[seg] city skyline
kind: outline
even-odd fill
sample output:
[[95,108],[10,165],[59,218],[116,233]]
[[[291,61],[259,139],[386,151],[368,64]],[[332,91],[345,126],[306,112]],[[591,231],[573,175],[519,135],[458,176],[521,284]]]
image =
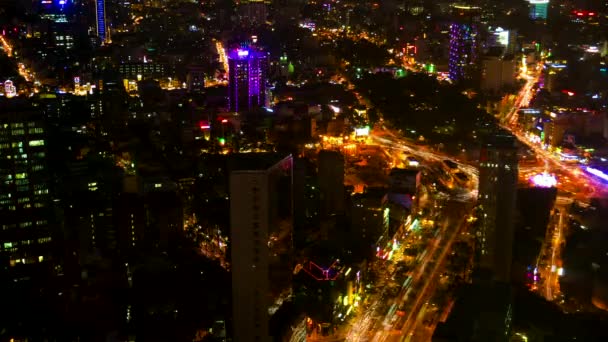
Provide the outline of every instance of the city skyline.
[[206,341],[373,342],[606,340],[605,322],[608,317],[608,233],[604,226],[608,212],[608,5],[595,1],[536,0],[455,2],[446,0],[393,2],[248,0],[229,2],[95,0],[87,2],[66,0],[24,2],[10,0],[0,7],[0,290],[0,341]]

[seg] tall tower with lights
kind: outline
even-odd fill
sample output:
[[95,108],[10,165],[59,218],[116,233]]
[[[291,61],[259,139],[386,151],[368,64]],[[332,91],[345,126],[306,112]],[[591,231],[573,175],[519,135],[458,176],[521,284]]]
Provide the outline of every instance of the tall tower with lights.
[[109,35],[107,31],[106,13],[105,4],[105,0],[95,0],[96,25],[96,32],[97,36],[102,44],[109,41]]
[[229,76],[229,104],[230,110],[236,112],[249,110],[256,107],[264,106],[266,78],[267,55],[263,52],[253,47],[235,49],[228,54]]
[[450,26],[449,40],[449,78],[456,82],[469,81],[473,80],[478,76],[479,70],[480,39],[478,25],[479,16],[481,12],[480,7],[458,4],[453,6],[454,20]]

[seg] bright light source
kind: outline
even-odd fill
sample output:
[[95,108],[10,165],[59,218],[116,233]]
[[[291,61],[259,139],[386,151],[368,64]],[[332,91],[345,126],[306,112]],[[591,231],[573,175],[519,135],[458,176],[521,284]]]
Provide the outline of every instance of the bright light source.
[[604,180],[608,181],[608,175],[602,171],[594,168],[592,167],[586,167],[586,171]]
[[249,51],[248,50],[238,49],[237,51],[237,55],[240,57],[245,57],[249,55]]
[[337,114],[341,113],[341,109],[339,107],[332,105],[327,106],[335,113],[333,114]]
[[555,187],[557,184],[557,180],[555,176],[551,174],[544,172],[545,173],[537,174],[531,177],[531,181],[535,186],[544,188],[548,188]]
[[370,127],[368,126],[364,126],[366,127],[359,128],[355,128],[355,135],[358,136],[369,136],[370,131]]

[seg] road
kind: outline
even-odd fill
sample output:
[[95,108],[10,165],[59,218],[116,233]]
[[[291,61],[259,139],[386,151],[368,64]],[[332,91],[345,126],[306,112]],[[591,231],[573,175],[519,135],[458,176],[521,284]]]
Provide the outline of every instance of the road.
[[557,179],[558,197],[554,207],[554,214],[547,230],[546,235],[533,276],[534,284],[532,288],[548,300],[559,302],[561,295],[559,285],[559,278],[563,265],[561,258],[561,249],[566,239],[568,227],[568,213],[569,205],[574,201],[588,203],[593,198],[608,198],[608,188],[605,183],[584,171],[585,165],[563,160],[557,155],[547,150],[541,143],[530,140],[528,135],[518,124],[518,110],[527,107],[534,96],[534,85],[540,77],[540,68],[537,66],[518,95],[514,105],[505,118],[503,127],[507,129],[534,153],[537,159],[537,164],[520,166],[520,181],[525,181],[534,175],[543,172],[555,175]]

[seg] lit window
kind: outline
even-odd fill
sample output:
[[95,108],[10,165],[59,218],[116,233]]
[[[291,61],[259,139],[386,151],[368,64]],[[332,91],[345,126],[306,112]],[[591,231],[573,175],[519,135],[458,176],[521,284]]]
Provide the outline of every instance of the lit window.
[[32,140],[30,141],[29,142],[29,146],[44,146],[44,140]]

